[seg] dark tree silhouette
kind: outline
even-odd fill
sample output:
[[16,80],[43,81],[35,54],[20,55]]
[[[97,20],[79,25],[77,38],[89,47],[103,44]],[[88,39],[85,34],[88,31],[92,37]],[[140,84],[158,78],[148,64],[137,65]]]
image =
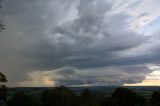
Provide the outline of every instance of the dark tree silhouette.
[[[5,25],[3,23],[2,19],[0,19],[0,31],[4,30],[5,29]],[[1,9],[1,5],[0,7]]]
[[156,91],[155,90],[151,96],[152,96],[152,99],[156,99],[156,100],[160,101],[160,92]]
[[7,81],[7,79],[5,75],[1,72],[0,73],[0,82],[2,83],[6,83]]
[[[7,81],[7,79],[5,75],[1,72],[0,73],[0,104],[2,104],[6,101],[7,95],[7,89],[4,83],[8,82]],[[1,18],[0,21],[0,31],[1,31],[5,29],[5,25],[3,24]],[[1,5],[0,7],[1,9]]]
[[2,104],[6,101],[7,95],[7,89],[5,85],[1,85],[0,90],[0,104]]
[[90,101],[92,97],[92,94],[90,90],[89,89],[85,89],[82,93],[81,95],[84,100],[89,100]]
[[2,104],[6,101],[7,95],[7,89],[5,85],[3,84],[6,82],[7,82],[6,76],[2,73],[0,71],[0,83],[1,81],[0,88],[0,104]]
[[76,97],[74,93],[69,89],[63,86],[59,87],[57,87],[52,90],[47,90],[42,93],[42,96],[41,101],[42,101],[44,106],[73,106],[74,100]]
[[112,95],[112,99],[115,106],[136,106],[136,93],[129,89],[125,88],[117,88]]
[[88,89],[84,89],[84,90],[80,95],[79,99],[77,101],[78,106],[101,106],[99,105],[97,100],[99,99],[97,98],[96,97],[96,96],[92,94],[90,90]]
[[136,106],[148,106],[147,103],[146,97],[145,99],[142,95],[137,95],[136,98]]
[[112,103],[113,105],[112,100],[112,98],[110,97],[106,97],[108,96],[104,97],[99,100],[101,100],[101,104],[100,102],[101,106],[113,106]]
[[4,30],[5,28],[5,26],[2,22],[2,20],[0,20],[0,31]]
[[37,101],[36,103],[36,99],[32,98],[24,93],[25,92],[20,92],[18,93],[11,98],[7,103],[7,106],[40,106],[40,105]]
[[151,95],[152,98],[151,99],[151,105],[154,106],[160,106],[160,92],[156,91],[152,93],[154,94]]

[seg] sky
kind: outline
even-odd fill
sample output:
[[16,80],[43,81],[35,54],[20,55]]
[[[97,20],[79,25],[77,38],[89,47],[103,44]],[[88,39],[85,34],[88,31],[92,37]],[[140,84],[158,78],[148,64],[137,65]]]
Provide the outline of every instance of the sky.
[[153,85],[160,86],[160,41],[159,43],[160,35],[160,0],[0,0],[1,7],[0,12],[0,18],[3,19],[3,23],[6,25],[6,29],[0,32],[0,72],[2,72],[8,77],[8,86],[14,87],[17,86],[62,86],[60,85],[69,86],[105,86],[122,85],[133,86]]

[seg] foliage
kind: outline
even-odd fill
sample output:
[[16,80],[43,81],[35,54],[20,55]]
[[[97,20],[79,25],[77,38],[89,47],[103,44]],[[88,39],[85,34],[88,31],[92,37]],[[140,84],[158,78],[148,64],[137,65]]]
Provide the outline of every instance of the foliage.
[[0,71],[0,82],[2,83],[7,82],[7,80],[6,76],[2,73]]
[[136,92],[133,91],[127,88],[117,88],[112,95],[112,103],[114,103],[114,105],[123,106],[146,106],[147,102],[146,104],[146,99],[140,95],[137,95]]
[[[5,29],[5,25],[3,24],[1,18],[0,21],[0,31],[4,30]],[[1,5],[0,7],[1,9]]]
[[112,93],[112,98],[115,104],[115,105],[124,106],[135,106],[136,100],[135,102],[136,98],[136,93],[130,90],[131,89],[123,88],[117,88],[113,94]]
[[152,93],[154,94],[151,95],[152,98],[150,104],[153,106],[160,106],[160,92],[156,91]]
[[2,85],[0,88],[0,104],[2,104],[6,101],[7,95],[7,89],[5,85]]
[[[2,104],[6,101],[7,95],[7,89],[5,85],[3,84],[1,85],[0,86],[0,104]],[[2,73],[0,71],[0,82],[2,83],[7,82],[6,76]]]
[[2,20],[0,20],[0,31],[4,30],[5,28],[5,26],[2,22]]
[[92,92],[88,89],[84,89],[84,90],[80,95],[78,100],[77,101],[77,105],[80,106],[99,106],[99,104],[97,100],[98,100],[98,97],[97,97],[91,93]]
[[52,90],[47,90],[42,93],[42,97],[41,101],[42,101],[44,106],[71,106],[74,102],[75,97],[76,99],[76,95],[69,89],[63,86],[59,87],[57,87]]
[[127,88],[119,88],[115,89],[112,95],[100,95],[93,93],[88,89],[84,89],[80,94],[76,94],[71,90],[70,89],[63,86],[59,87],[56,87],[52,89],[45,90],[38,95],[29,94],[25,94],[24,92],[15,93],[17,94],[11,96],[11,98],[6,102],[7,106],[160,106],[160,92],[154,92],[151,96],[151,98],[146,98]]
[[7,103],[7,106],[40,106],[40,103],[37,102],[36,99],[33,98],[27,95],[23,92],[20,92],[18,93],[11,98]]

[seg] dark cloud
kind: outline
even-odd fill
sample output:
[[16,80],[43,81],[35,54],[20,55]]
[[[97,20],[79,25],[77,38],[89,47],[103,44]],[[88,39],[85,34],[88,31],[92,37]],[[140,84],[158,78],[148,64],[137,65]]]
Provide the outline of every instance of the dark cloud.
[[61,69],[55,70],[54,72],[50,73],[51,80],[57,81],[56,82],[55,84],[59,86],[60,85],[64,85],[68,86],[73,85],[92,85],[90,86],[99,85],[103,86],[106,85],[120,85],[124,84],[124,82],[129,84],[136,83],[140,83],[145,78],[144,74],[146,74],[150,73],[151,69],[150,71],[145,65],[136,65],[132,66],[128,66],[112,67],[108,67],[98,68],[90,69],[80,70],[70,67],[64,67]]
[[[134,83],[141,82],[145,77],[145,75],[151,72],[145,65],[147,63],[155,63],[159,62],[158,53],[153,52],[157,50],[157,47],[149,55],[144,53],[143,55],[139,54],[137,49],[136,55],[123,56],[119,53],[124,53],[128,54],[130,50],[149,44],[150,41],[155,41],[155,39],[137,33],[130,28],[133,17],[125,12],[114,12],[112,3],[105,0],[34,0],[36,1],[28,0],[18,0],[14,1],[8,0],[2,1],[3,7],[1,13],[5,19],[7,27],[6,31],[1,32],[0,39],[0,60],[0,70],[8,75],[10,80],[16,81],[25,80],[28,78],[26,75],[35,71],[54,71],[50,76],[52,80],[56,80],[56,85],[81,85],[85,84],[94,85],[121,85],[125,83]],[[16,77],[18,73],[20,76]]]
[[[30,53],[26,53],[27,55],[30,54],[28,57],[33,58],[35,58],[39,60],[37,64],[40,66],[44,66],[45,68],[50,67],[55,68],[53,67],[69,66],[67,65],[72,66],[80,68],[86,68],[103,66],[103,67],[111,64],[115,61],[116,62],[115,56],[117,51],[122,51],[128,49],[133,48],[140,45],[146,41],[147,40],[143,37],[133,32],[128,29],[127,28],[129,24],[127,21],[129,17],[128,15],[122,13],[116,14],[111,14],[106,16],[107,12],[111,9],[111,4],[107,4],[103,6],[100,8],[98,4],[94,2],[90,3],[85,2],[85,6],[83,0],[78,7],[78,16],[75,20],[68,21],[60,25],[54,27],[50,33],[49,39],[51,39],[52,40],[46,42],[45,44],[44,42],[36,49],[37,50]],[[81,10],[82,8],[88,10],[89,14],[84,11]],[[97,12],[98,11],[104,11],[102,12]],[[105,8],[103,7],[107,7],[107,9]],[[98,13],[99,14],[94,13],[96,12]]]

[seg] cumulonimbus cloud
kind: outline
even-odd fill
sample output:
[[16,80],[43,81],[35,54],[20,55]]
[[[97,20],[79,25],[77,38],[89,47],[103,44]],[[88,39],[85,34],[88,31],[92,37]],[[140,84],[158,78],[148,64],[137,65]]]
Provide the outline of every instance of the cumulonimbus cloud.
[[[7,26],[7,31],[1,32],[0,41],[0,56],[1,70],[9,76],[9,79],[13,80],[12,85],[14,81],[24,80],[28,80],[27,74],[36,71],[50,71],[48,76],[50,80],[54,80],[56,85],[81,85],[85,84],[92,85],[122,85],[125,83],[135,83],[140,82],[146,77],[144,76],[152,71],[144,64],[156,63],[160,61],[157,60],[158,56],[156,52],[158,47],[153,41],[156,41],[155,36],[149,37],[139,33],[132,29],[132,25],[134,21],[135,17],[126,11],[117,11],[118,7],[114,8],[114,2],[103,0],[45,0],[47,1],[39,0],[33,1],[17,0],[13,1],[7,0],[2,2],[3,7],[1,13],[5,19]],[[141,48],[145,48],[147,44],[150,45],[148,49],[138,49]],[[17,73],[21,74],[22,77],[17,77]],[[153,52],[147,53],[148,50],[153,50]],[[132,51],[137,54],[132,55]],[[151,40],[153,44],[150,44]]]

